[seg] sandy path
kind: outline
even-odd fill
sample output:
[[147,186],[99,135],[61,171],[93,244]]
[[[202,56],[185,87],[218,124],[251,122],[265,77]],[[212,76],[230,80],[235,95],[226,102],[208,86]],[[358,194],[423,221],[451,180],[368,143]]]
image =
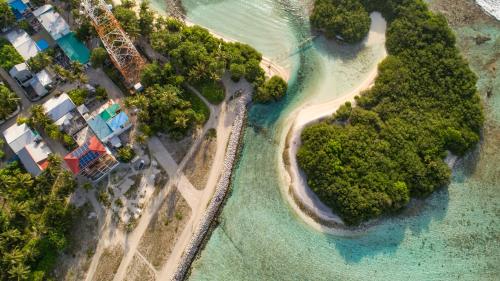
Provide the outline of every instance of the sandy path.
[[[236,83],[231,81],[229,75],[226,74],[223,79],[226,89],[226,102],[216,107],[220,107],[220,112],[215,118],[217,122],[215,126],[217,133],[217,148],[206,186],[202,191],[199,204],[199,208],[193,209],[191,217],[183,231],[179,237],[175,246],[167,261],[159,272],[157,280],[170,280],[175,272],[180,261],[183,253],[196,229],[215,191],[220,174],[224,165],[224,161],[227,143],[231,133],[233,121],[236,114],[235,109],[233,104],[228,104],[228,97],[238,89],[243,89],[246,94],[252,91],[250,84],[243,81]],[[199,94],[195,89],[192,90],[196,93]]]
[[[289,164],[288,171],[283,163],[282,168],[282,175],[284,175],[285,186],[291,189],[284,192],[287,200],[298,215],[308,224],[314,228],[324,232],[339,233],[339,229],[329,228],[324,226],[317,222],[299,207],[292,196],[291,192],[295,193],[295,199],[299,200],[304,207],[318,217],[325,221],[339,224],[343,224],[342,220],[320,201],[307,185],[306,178],[302,171],[299,169],[296,158],[296,154],[301,144],[300,136],[305,126],[331,115],[342,105],[348,102],[354,103],[354,98],[361,92],[371,87],[373,84],[378,72],[378,65],[375,65],[369,73],[368,77],[363,81],[351,92],[343,96],[321,104],[305,105],[293,112],[290,116],[296,116],[288,134],[288,142],[289,146],[288,151]],[[386,22],[383,18],[380,13],[371,13],[372,22],[369,34],[366,40],[366,45],[379,44],[385,40]],[[381,61],[386,57],[385,52]]]

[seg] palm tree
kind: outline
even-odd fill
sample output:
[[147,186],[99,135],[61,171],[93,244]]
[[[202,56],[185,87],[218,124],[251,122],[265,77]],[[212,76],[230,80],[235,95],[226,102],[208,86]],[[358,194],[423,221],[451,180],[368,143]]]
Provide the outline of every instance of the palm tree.
[[18,105],[19,97],[8,89],[8,88],[2,85],[0,85],[0,120],[2,120],[6,118],[16,110]]
[[29,266],[27,266],[23,263],[17,263],[17,264],[10,268],[10,270],[8,271],[10,278],[11,278],[18,281],[27,280],[30,272]]

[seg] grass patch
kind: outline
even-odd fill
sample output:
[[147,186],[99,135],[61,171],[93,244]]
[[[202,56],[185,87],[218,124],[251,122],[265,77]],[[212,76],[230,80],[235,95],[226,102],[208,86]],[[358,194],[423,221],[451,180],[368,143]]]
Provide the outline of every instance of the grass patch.
[[205,81],[199,83],[195,85],[195,88],[199,90],[200,92],[210,103],[215,104],[219,104],[224,100],[225,96],[225,90],[222,84],[222,83],[215,81]]
[[193,109],[198,115],[202,116],[203,120],[201,120],[200,124],[205,124],[208,120],[210,116],[210,111],[208,107],[197,95],[193,93],[188,90],[185,90],[182,95],[184,99],[188,100],[191,104]]

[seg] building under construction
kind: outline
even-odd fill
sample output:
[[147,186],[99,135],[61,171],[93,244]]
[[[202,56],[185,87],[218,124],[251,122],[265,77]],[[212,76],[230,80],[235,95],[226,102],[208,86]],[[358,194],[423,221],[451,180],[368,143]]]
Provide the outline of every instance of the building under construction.
[[90,19],[97,32],[113,63],[123,76],[129,87],[133,87],[137,90],[140,89],[140,74],[145,65],[144,59],[143,59],[126,33],[121,27],[120,24],[111,11],[111,6],[104,2],[104,0],[83,0],[81,4],[84,12]]

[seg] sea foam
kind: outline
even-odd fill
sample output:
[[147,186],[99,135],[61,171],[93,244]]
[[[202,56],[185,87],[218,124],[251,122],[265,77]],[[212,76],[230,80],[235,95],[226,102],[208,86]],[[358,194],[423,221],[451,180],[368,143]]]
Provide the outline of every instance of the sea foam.
[[482,7],[485,11],[494,17],[498,20],[500,20],[500,0],[476,0],[476,3]]

